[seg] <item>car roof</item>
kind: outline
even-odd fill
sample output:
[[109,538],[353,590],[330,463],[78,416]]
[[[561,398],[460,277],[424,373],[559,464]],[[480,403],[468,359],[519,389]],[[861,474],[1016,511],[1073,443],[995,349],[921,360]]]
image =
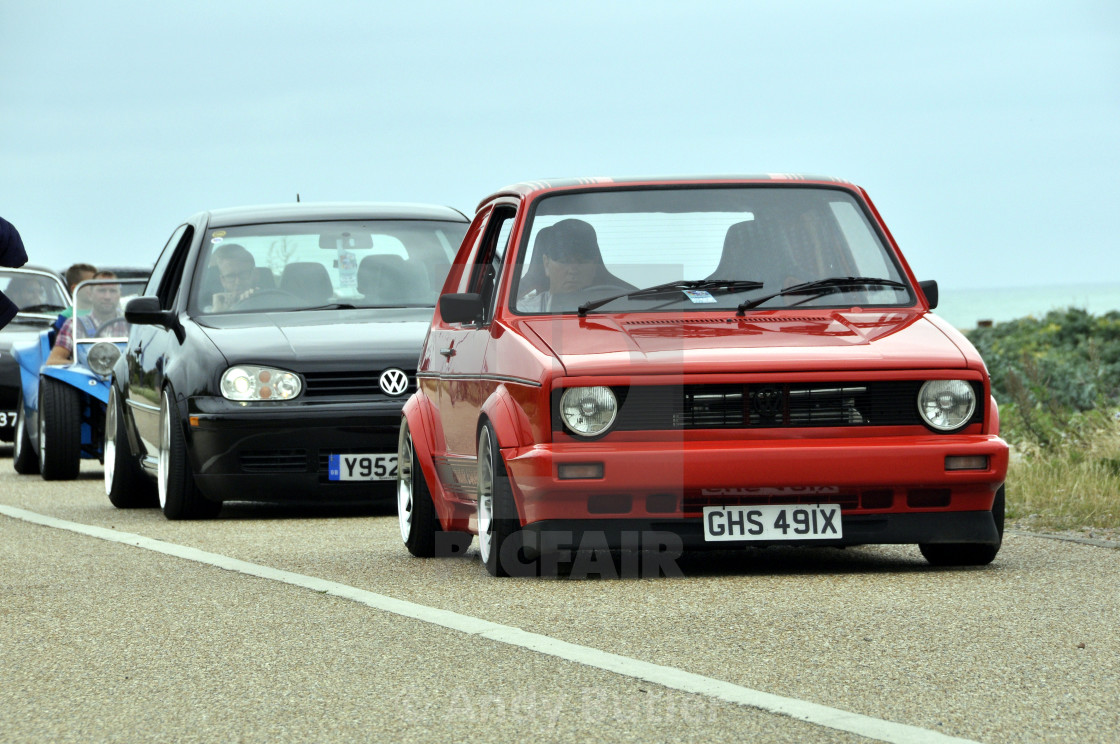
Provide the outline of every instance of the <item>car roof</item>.
[[787,183],[810,184],[838,184],[855,187],[852,183],[845,180],[827,176],[796,174],[774,174],[752,175],[714,175],[647,177],[611,177],[559,178],[520,182],[500,189],[481,201],[478,208],[497,197],[510,196],[520,199],[543,192],[597,187],[608,188],[614,184],[620,187],[643,186],[763,184]]
[[41,274],[47,274],[57,279],[62,283],[65,288],[65,282],[61,273],[47,267],[36,265],[26,264],[18,268],[0,267],[0,270],[7,272],[31,272]]
[[225,227],[238,225],[283,222],[328,221],[335,220],[387,220],[391,219],[469,222],[468,218],[460,211],[447,206],[406,203],[336,202],[332,203],[295,203],[249,206],[209,210],[197,216],[206,216],[209,227]]

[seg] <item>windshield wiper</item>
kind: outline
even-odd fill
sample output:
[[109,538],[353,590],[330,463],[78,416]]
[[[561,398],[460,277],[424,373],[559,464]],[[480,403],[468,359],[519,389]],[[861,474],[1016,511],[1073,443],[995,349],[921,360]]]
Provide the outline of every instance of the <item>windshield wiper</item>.
[[589,311],[621,298],[637,298],[657,296],[685,290],[703,290],[716,293],[732,293],[763,288],[763,282],[747,280],[706,279],[704,280],[678,280],[586,302],[577,307],[578,315],[583,316]]
[[909,285],[894,280],[871,277],[850,277],[835,277],[807,282],[791,286],[776,293],[742,303],[737,307],[737,315],[743,315],[746,310],[756,307],[768,301],[785,295],[804,294],[812,295],[796,304],[801,304],[821,296],[850,289],[855,289],[867,287],[891,288],[905,290],[909,290]]
[[19,308],[18,312],[25,313],[39,313],[60,312],[66,309],[65,307],[47,303],[48,304],[40,304]]
[[357,309],[357,306],[347,303],[332,303],[323,305],[303,308],[291,308],[289,309],[302,311],[313,310],[325,310],[348,309]]

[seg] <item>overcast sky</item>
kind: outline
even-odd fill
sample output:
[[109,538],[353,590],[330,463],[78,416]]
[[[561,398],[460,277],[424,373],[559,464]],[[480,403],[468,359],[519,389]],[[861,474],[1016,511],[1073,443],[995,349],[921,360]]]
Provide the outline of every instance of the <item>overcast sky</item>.
[[98,264],[151,263],[178,222],[201,209],[292,201],[410,201],[449,204],[471,215],[482,197],[509,183],[550,177],[798,172],[841,177],[866,187],[917,274],[953,288],[1120,281],[1120,4],[1113,0],[1036,2],[767,1],[414,2],[162,2],[0,0],[0,214],[19,227],[33,262],[61,269],[78,259]]

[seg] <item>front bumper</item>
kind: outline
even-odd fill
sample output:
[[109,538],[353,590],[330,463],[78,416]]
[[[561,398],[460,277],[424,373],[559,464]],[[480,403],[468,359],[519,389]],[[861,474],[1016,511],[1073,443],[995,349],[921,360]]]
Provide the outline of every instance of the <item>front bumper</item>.
[[564,550],[605,546],[612,548],[664,552],[671,552],[677,547],[688,549],[730,550],[748,547],[757,548],[775,546],[835,547],[874,544],[967,543],[999,545],[1002,539],[991,511],[968,512],[842,515],[843,537],[835,540],[705,541],[701,519],[639,519],[547,520],[529,524],[525,529],[537,537],[530,544]]
[[[561,443],[503,450],[524,525],[550,522],[568,529],[581,522],[635,524],[641,529],[666,529],[686,537],[694,532],[702,538],[701,514],[704,506],[737,506],[761,504],[839,503],[846,530],[841,544],[900,542],[988,542],[993,535],[991,512],[994,496],[1006,477],[1009,448],[1000,437],[981,435],[797,439],[603,443]],[[561,479],[559,465],[602,463],[603,477],[592,479]],[[948,456],[986,456],[987,468],[972,470],[946,470]]]
[[191,398],[188,403],[188,445],[197,484],[207,498],[218,501],[248,500],[253,501],[300,500],[326,501],[383,500],[394,498],[396,481],[329,481],[327,461],[331,454],[397,454],[401,401],[319,404],[312,406],[244,407],[210,398]]

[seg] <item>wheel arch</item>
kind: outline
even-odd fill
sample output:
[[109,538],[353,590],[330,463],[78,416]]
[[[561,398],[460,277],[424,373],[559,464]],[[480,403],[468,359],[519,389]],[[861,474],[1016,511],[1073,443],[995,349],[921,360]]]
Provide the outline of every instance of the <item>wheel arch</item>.
[[447,500],[434,460],[434,414],[431,409],[431,402],[420,393],[414,393],[406,402],[402,409],[402,418],[407,424],[412,440],[415,460],[428,487],[442,530],[462,529],[453,506]]
[[475,442],[480,439],[483,427],[489,423],[496,440],[498,457],[501,458],[514,496],[514,503],[517,510],[518,519],[522,525],[526,524],[523,504],[523,499],[519,486],[513,478],[508,476],[509,470],[503,450],[531,442],[531,434],[528,440],[524,438],[528,429],[520,426],[523,416],[517,416],[521,410],[504,385],[496,389],[481,407],[478,421],[476,425]]

